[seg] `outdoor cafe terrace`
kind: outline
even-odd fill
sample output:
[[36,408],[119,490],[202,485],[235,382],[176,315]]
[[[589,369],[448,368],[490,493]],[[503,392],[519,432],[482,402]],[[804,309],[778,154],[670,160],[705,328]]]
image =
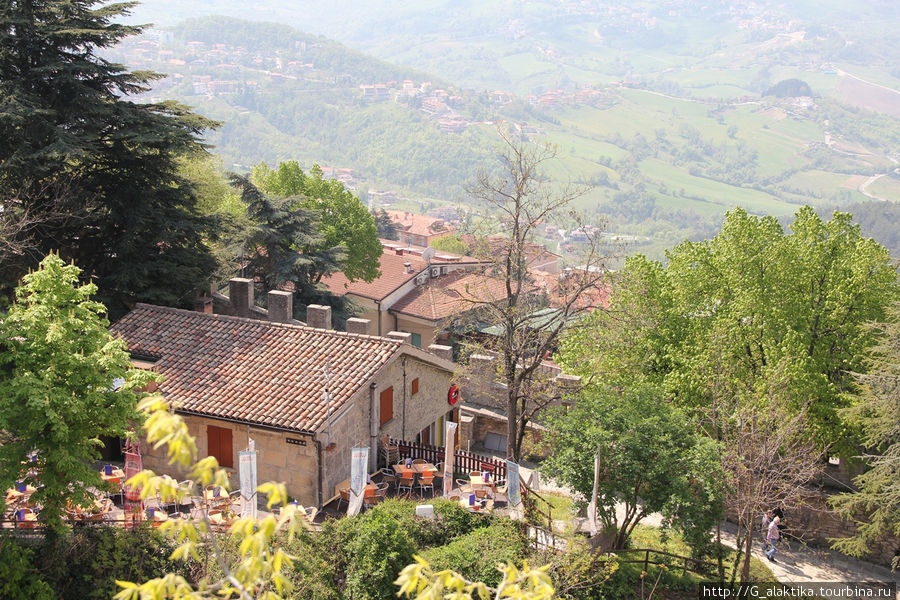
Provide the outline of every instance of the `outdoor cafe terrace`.
[[[137,493],[125,486],[125,472],[120,465],[106,464],[98,467],[104,488],[89,489],[93,501],[84,507],[71,504],[67,507],[65,520],[73,526],[109,526],[132,527],[139,522],[147,522],[156,527],[170,519],[189,519],[207,522],[212,529],[225,530],[241,515],[242,507],[241,491],[212,486],[201,489],[191,480],[180,481],[177,485],[185,497],[178,503],[163,502],[158,498],[139,500]],[[361,510],[373,507],[386,498],[393,497],[407,499],[424,504],[436,497],[444,497],[444,448],[388,439],[381,444],[379,455],[381,464],[389,465],[370,474],[363,495]],[[449,492],[446,497],[472,512],[483,513],[506,507],[508,503],[505,461],[471,452],[457,450],[455,454],[452,481],[448,483]],[[41,506],[31,500],[39,485],[39,475],[33,468],[15,487],[6,491],[6,510],[0,518],[0,528],[37,531],[43,527],[40,517]],[[328,518],[339,518],[347,513],[352,498],[348,479],[338,486],[333,497],[326,502],[320,511],[312,507],[305,509],[309,523],[318,524]]]

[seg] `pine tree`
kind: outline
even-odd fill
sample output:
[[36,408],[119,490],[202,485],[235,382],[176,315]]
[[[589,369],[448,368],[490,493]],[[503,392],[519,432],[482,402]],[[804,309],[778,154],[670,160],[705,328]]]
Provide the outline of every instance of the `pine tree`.
[[37,257],[26,257],[3,270],[1,284],[10,290],[18,276],[36,263],[42,253],[53,248],[74,261],[99,285],[99,294],[116,314],[127,301],[142,300],[166,304],[186,303],[192,290],[202,286],[216,264],[205,242],[217,232],[214,221],[197,215],[195,190],[177,174],[177,158],[186,154],[206,152],[199,140],[200,132],[216,124],[174,103],[139,104],[127,96],[146,91],[159,74],[127,71],[124,66],[106,61],[97,53],[142,29],[116,23],[134,3],[102,5],[95,0],[14,0],[0,3],[0,186],[3,209],[29,214],[39,222]]

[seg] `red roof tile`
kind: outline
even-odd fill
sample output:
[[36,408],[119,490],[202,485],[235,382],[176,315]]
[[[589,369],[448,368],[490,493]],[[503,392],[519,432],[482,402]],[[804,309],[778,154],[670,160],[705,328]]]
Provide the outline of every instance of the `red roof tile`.
[[503,280],[478,273],[464,273],[460,272],[446,275],[433,279],[411,291],[391,307],[390,311],[435,321],[476,308],[485,302],[497,302],[507,297]]
[[[405,253],[401,256],[396,254],[396,250],[385,249],[380,258],[380,267],[381,275],[370,283],[361,280],[351,281],[340,271],[323,278],[322,281],[334,295],[342,295],[351,293],[359,296],[376,300],[382,300],[402,285],[414,277],[428,264],[418,256]],[[406,273],[405,263],[412,263],[412,273]]]
[[139,304],[111,328],[126,341],[131,353],[159,358],[153,369],[165,377],[159,391],[182,411],[301,431],[316,431],[326,420],[328,408],[323,400],[325,364],[330,364],[332,409],[338,410],[401,349],[396,340],[220,315],[215,315],[143,304]]

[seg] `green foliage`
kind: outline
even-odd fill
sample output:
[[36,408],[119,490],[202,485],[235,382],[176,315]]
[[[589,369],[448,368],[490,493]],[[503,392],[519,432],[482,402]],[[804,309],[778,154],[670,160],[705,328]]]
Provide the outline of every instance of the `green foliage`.
[[438,250],[464,255],[469,253],[469,248],[462,240],[459,235],[454,234],[436,239],[431,242],[431,246]]
[[[122,437],[137,418],[135,390],[148,382],[149,374],[132,368],[124,343],[108,333],[104,306],[90,299],[97,289],[93,284],[78,285],[80,269],[51,254],[43,260],[38,270],[25,276],[23,285],[16,290],[16,301],[0,324],[0,429],[7,435],[0,449],[0,488],[9,489],[17,480],[40,486],[31,499],[42,505],[41,520],[56,528],[63,527],[60,519],[67,502],[84,503],[93,499],[87,488],[103,487],[100,475],[90,464],[100,458],[100,436]],[[26,475],[24,465],[37,469],[38,476]],[[28,453],[37,451],[37,463],[28,463]]]
[[378,237],[383,239],[394,240],[398,239],[397,229],[395,224],[386,211],[382,208],[377,212],[373,210],[372,214],[375,221]]
[[[716,444],[698,432],[694,423],[683,411],[663,401],[658,392],[648,386],[617,392],[594,388],[584,392],[570,411],[557,413],[548,420],[553,451],[545,464],[548,473],[586,498],[591,496],[594,478],[594,457],[599,450],[601,469],[598,491],[597,512],[604,527],[617,529],[616,547],[623,547],[636,523],[647,514],[660,511],[668,521],[695,541],[697,550],[703,549],[711,528],[722,515],[722,474]],[[617,503],[625,503],[625,516],[619,521],[616,508]]]
[[788,97],[809,96],[813,95],[811,88],[807,83],[799,79],[794,78],[781,81],[762,93],[765,96],[771,95],[779,97]]
[[141,580],[162,575],[173,571],[186,576],[188,572],[188,565],[170,563],[169,557],[175,547],[158,532],[145,524],[132,531],[113,527],[92,527],[78,528],[64,535],[47,537],[39,547],[37,554],[40,558],[35,565],[53,589],[56,597],[61,600],[105,600],[111,598],[118,590],[116,580],[136,579]]
[[[281,162],[275,171],[270,170],[264,162],[256,166],[251,175],[251,181],[267,194],[292,199],[291,206],[317,211],[320,219],[321,246],[312,252],[321,252],[341,245],[347,254],[340,262],[340,269],[350,281],[361,279],[370,282],[378,276],[379,258],[382,252],[374,219],[360,200],[344,187],[340,181],[333,179],[325,179],[320,166],[314,165],[309,174],[305,174],[296,161]],[[326,273],[318,271],[312,281],[317,284]]]
[[[872,544],[889,535],[900,536],[900,490],[896,484],[900,479],[900,304],[894,304],[890,321],[879,326],[883,337],[877,348],[870,373],[859,377],[865,388],[862,399],[846,411],[847,417],[859,425],[864,434],[863,440],[868,452],[863,458],[870,468],[854,480],[858,492],[840,494],[830,499],[839,513],[857,522],[857,531],[854,536],[836,541],[835,547],[854,556],[864,556],[872,550]],[[895,556],[893,567],[898,568],[900,558]]]
[[[198,136],[214,124],[174,102],[138,104],[125,98],[130,94],[144,92],[160,74],[129,71],[98,56],[123,38],[138,33],[141,28],[120,24],[131,6],[126,2],[92,9],[99,1],[38,0],[2,4],[0,11],[0,180],[6,202],[31,215],[39,224],[40,252],[57,249],[80,265],[97,282],[100,296],[108,301],[113,314],[123,311],[125,303],[140,300],[166,304],[185,304],[191,292],[204,283],[216,266],[205,241],[217,235],[216,220],[197,215],[196,194],[191,184],[178,174],[178,160],[184,155],[204,152]],[[24,257],[14,265],[6,265],[3,284],[10,287],[15,278],[38,261]]]
[[797,411],[805,406],[818,445],[847,450],[853,437],[837,412],[857,388],[849,372],[865,370],[864,357],[877,338],[863,324],[883,318],[889,302],[900,292],[897,275],[885,248],[872,240],[863,238],[847,213],[837,213],[826,223],[809,207],[803,207],[798,212],[787,236],[773,217],[754,217],[739,208],[729,212],[720,234],[707,242],[685,242],[668,253],[668,266],[639,257],[629,260],[615,285],[610,313],[596,315],[563,343],[559,360],[577,372],[599,374],[618,386],[634,381],[649,381],[664,387],[667,397],[684,406],[710,407],[714,397],[762,398],[773,381],[790,381],[778,393]]
[[315,287],[322,275],[337,270],[345,255],[344,248],[339,245],[326,248],[324,237],[321,233],[321,216],[316,210],[294,206],[291,198],[271,198],[261,191],[244,176],[231,175],[232,184],[241,190],[241,200],[247,206],[248,216],[256,225],[244,233],[248,250],[247,267],[250,276],[263,280],[265,291],[279,289],[286,284],[292,284],[299,295],[307,294]]
[[519,563],[525,556],[526,544],[522,537],[518,524],[506,519],[498,519],[488,526],[458,537],[448,544],[423,551],[422,557],[437,570],[449,569],[459,573],[467,579],[481,581],[492,587],[500,583],[502,573],[497,567],[507,562]]
[[34,552],[10,536],[3,536],[0,540],[0,597],[9,600],[50,600],[57,598],[52,589],[42,577],[33,564],[34,560]]

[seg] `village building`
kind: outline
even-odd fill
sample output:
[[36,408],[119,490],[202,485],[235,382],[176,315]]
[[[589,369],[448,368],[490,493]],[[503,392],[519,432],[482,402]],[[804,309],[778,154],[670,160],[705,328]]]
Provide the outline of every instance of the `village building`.
[[[270,291],[269,310],[249,311],[248,298],[252,306],[252,281],[235,278],[230,289],[235,310],[241,317],[139,304],[111,328],[114,334],[125,340],[136,364],[159,373],[164,378],[158,389],[184,418],[197,443],[200,457],[214,456],[237,484],[238,453],[253,440],[258,451],[258,481],[284,481],[289,494],[305,505],[322,506],[349,476],[351,447],[370,447],[370,471],[376,469],[378,440],[386,436],[442,444],[445,420],[459,420],[458,406],[449,404],[448,393],[454,366],[450,359],[450,348],[434,346],[427,352],[409,344],[410,335],[392,331],[383,336],[333,331],[329,307],[308,306],[308,320],[318,327],[292,324],[289,292]],[[144,467],[182,477],[168,462],[163,450],[143,446]],[[360,319],[351,319],[347,328],[366,331],[369,324]]]
[[442,219],[403,211],[387,210],[387,214],[395,224],[401,244],[425,247],[430,246],[433,240],[450,235],[454,232]]
[[379,260],[380,275],[370,283],[362,280],[350,281],[343,273],[337,272],[325,277],[322,281],[333,294],[346,297],[362,309],[361,318],[370,321],[369,334],[380,335],[392,330],[411,333],[411,343],[417,347],[427,347],[437,339],[435,330],[440,324],[438,320],[420,318],[417,314],[400,311],[394,308],[401,302],[411,302],[411,295],[417,296],[416,291],[430,282],[432,286],[446,276],[460,272],[473,272],[483,269],[484,263],[475,258],[437,251],[432,248],[408,247],[390,240],[381,240],[384,250]]

